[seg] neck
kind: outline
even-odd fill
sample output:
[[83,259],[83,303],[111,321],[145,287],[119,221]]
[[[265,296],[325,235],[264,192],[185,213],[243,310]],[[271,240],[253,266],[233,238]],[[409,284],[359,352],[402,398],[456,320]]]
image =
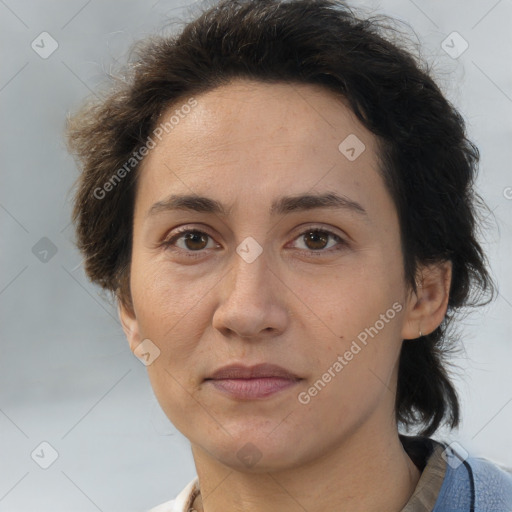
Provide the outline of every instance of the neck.
[[201,494],[195,501],[192,508],[198,512],[222,512],[240,510],[247,512],[266,512],[270,511],[289,512],[300,510],[311,512],[334,510],[338,512],[399,512],[406,504],[415,489],[421,474],[405,451],[399,439],[396,427],[391,427],[387,433],[378,430],[372,431],[362,428],[348,440],[320,457],[301,466],[263,473],[244,472],[228,467],[212,457],[197,445],[191,445],[200,484]]

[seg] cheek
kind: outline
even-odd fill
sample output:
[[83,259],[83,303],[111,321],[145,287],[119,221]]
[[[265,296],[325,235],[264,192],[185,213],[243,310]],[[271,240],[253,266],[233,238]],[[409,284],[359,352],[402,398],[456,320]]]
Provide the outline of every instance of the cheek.
[[404,306],[402,296],[403,292],[400,269],[388,268],[386,273],[386,260],[382,260],[373,265],[370,264],[343,275],[338,274],[323,290],[329,290],[328,295],[320,294],[309,300],[316,310],[323,312],[322,317],[324,321],[320,328],[315,346],[309,349],[314,371],[311,382],[330,380],[324,387],[320,382],[318,387],[322,390],[314,400],[318,400],[318,404],[341,404],[343,409],[336,408],[332,414],[339,416],[345,413],[349,414],[356,404],[369,404],[389,393],[393,386],[392,377],[397,362],[402,341],[400,336]]
[[191,399],[192,394],[184,390],[188,388],[184,376],[176,373],[174,369],[168,367],[167,363],[163,363],[157,360],[152,365],[147,367],[149,379],[154,393],[159,403],[161,408],[173,425],[185,435],[189,435],[191,427],[194,423],[194,419],[201,418],[203,413],[196,400]]
[[[343,264],[331,267],[323,275],[299,273],[288,276],[287,280],[292,284],[294,296],[290,295],[291,304],[300,315],[303,322],[311,328],[317,325],[320,337],[324,337],[329,346],[343,338],[344,342],[349,342],[365,329],[374,325],[396,301],[400,301],[403,293],[401,278],[401,270],[384,256],[376,252],[357,253]],[[390,331],[391,320],[396,316],[396,310],[391,310],[387,317],[384,331]],[[378,330],[382,330],[379,321]]]
[[393,377],[399,353],[400,342],[396,335],[396,327],[390,322],[377,334],[372,330],[370,334],[363,329],[356,328],[353,332],[368,335],[364,344],[355,336],[349,334],[343,339],[325,346],[315,361],[315,369],[304,390],[301,404],[308,400],[308,404],[300,407],[310,408],[307,417],[312,418],[319,417],[323,418],[322,425],[325,435],[334,434],[341,428],[355,429],[380,407],[392,406],[394,399],[394,388]]
[[180,332],[187,323],[187,316],[193,316],[201,307],[201,300],[214,283],[213,275],[200,275],[191,272],[191,267],[180,269],[165,259],[164,255],[151,258],[134,260],[132,276],[132,295],[137,316],[141,328],[147,337],[154,336],[161,339],[167,333]]

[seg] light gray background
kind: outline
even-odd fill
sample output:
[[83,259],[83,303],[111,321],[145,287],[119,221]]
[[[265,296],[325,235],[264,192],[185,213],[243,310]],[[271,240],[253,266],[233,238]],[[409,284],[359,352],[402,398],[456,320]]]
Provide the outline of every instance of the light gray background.
[[[129,352],[115,311],[86,280],[70,226],[70,189],[78,173],[72,159],[65,151],[62,135],[67,112],[74,109],[101,82],[115,60],[123,60],[131,42],[161,30],[167,17],[186,14],[175,1],[0,0],[1,77],[0,82],[1,169],[0,198],[1,253],[0,265],[0,511],[140,511],[172,498],[196,475],[187,440],[170,425],[159,408],[149,386],[144,366]],[[512,105],[512,1],[502,0],[426,2],[402,0],[352,2],[411,23],[423,46],[423,55],[433,63],[441,87],[466,117],[470,134],[483,153],[479,188],[495,215],[499,229],[488,230],[486,246],[501,291],[497,302],[465,320],[465,356],[454,362],[460,366],[456,377],[463,400],[463,425],[459,432],[439,434],[444,440],[456,440],[469,451],[512,466],[512,406],[511,371],[512,281],[511,277],[512,229],[511,121]],[[440,45],[451,32],[458,31],[470,46],[458,59],[450,58]],[[30,46],[44,30],[50,33],[60,46],[48,59],[41,58]],[[49,442],[60,455],[45,471],[30,456],[43,440]],[[58,251],[46,262],[40,261],[31,249],[43,236],[50,239]],[[40,462],[51,455],[48,449],[37,448]]]

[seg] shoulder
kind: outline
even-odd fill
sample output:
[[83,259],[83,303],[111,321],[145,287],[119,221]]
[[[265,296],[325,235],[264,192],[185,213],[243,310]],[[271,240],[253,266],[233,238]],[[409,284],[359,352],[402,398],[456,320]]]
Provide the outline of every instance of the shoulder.
[[512,470],[485,458],[470,456],[462,457],[456,452],[447,447],[443,454],[446,461],[446,472],[442,487],[439,494],[436,511],[475,510],[475,512],[510,512],[510,506],[512,502]]
[[507,512],[512,504],[512,469],[503,467],[494,462],[484,458],[470,457],[468,461],[473,473],[476,495],[476,503],[482,505],[507,505]]

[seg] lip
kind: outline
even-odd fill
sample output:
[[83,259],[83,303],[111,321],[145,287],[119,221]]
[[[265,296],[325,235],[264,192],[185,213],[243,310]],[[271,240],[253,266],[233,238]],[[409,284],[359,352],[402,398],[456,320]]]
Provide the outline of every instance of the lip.
[[233,398],[245,400],[258,399],[263,399],[271,396],[279,392],[294,386],[302,379],[293,373],[279,366],[273,364],[264,363],[253,366],[233,365],[225,366],[217,370],[209,377],[204,380],[210,384],[217,390],[222,392]]
[[296,380],[300,378],[291,372],[275,364],[263,363],[251,366],[247,366],[236,364],[227,365],[218,369],[205,380],[236,379],[250,379],[276,377],[285,379]]

